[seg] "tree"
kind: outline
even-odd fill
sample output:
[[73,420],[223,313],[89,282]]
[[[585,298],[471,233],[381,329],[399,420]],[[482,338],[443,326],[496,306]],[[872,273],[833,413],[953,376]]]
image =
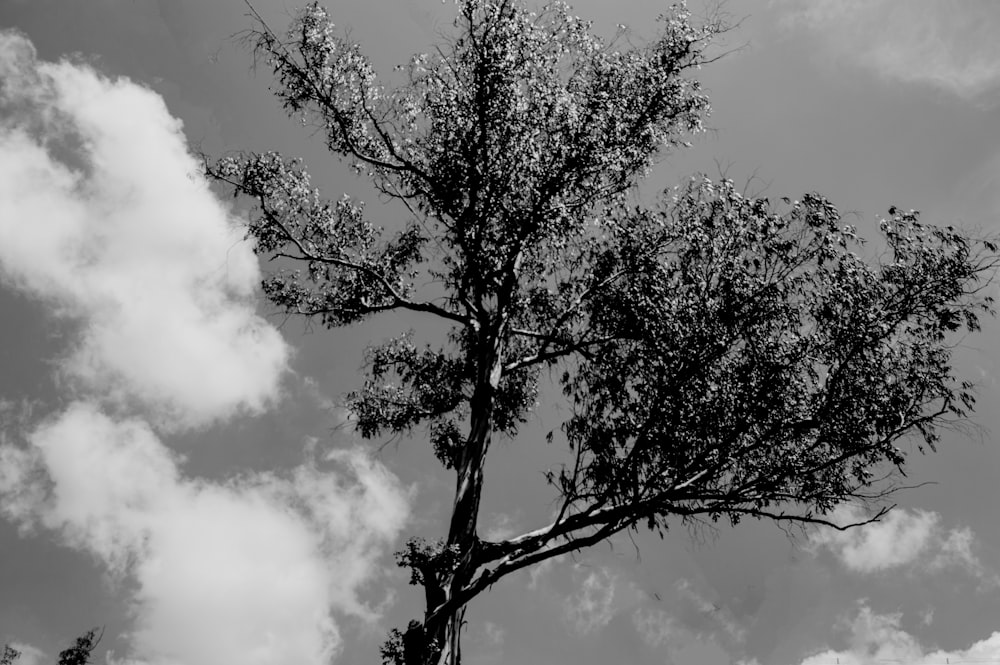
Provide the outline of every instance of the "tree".
[[[91,662],[91,655],[103,636],[103,631],[94,627],[75,639],[74,645],[60,652],[57,665],[86,665]],[[14,665],[21,656],[21,652],[8,645],[4,645],[3,650],[0,654],[0,665]]]
[[[393,235],[366,220],[362,204],[348,197],[328,201],[313,187],[302,163],[273,153],[232,155],[206,165],[207,173],[254,203],[248,229],[258,253],[281,266],[262,283],[267,298],[284,311],[339,328],[392,310],[419,313],[449,328],[439,345],[418,345],[409,333],[369,349],[365,386],[347,397],[358,430],[365,439],[425,429],[438,461],[456,474],[456,491],[448,533],[439,541],[410,540],[397,558],[425,592],[426,612],[383,646],[384,660],[402,665],[460,662],[459,634],[468,602],[505,575],[632,529],[664,531],[678,522],[755,517],[799,524],[831,524],[830,511],[846,501],[876,501],[896,487],[907,455],[904,440],[933,449],[941,427],[965,416],[973,401],[970,385],[954,377],[950,348],[955,332],[978,329],[978,315],[991,309],[981,290],[995,263],[995,244],[920,222],[916,213],[892,209],[881,225],[885,249],[879,260],[862,258],[861,241],[832,204],[816,193],[778,205],[737,191],[731,182],[698,178],[666,192],[652,205],[637,203],[633,187],[665,153],[699,130],[710,105],[691,72],[710,61],[705,48],[725,26],[715,19],[696,26],[682,4],[661,16],[659,37],[641,47],[599,38],[562,3],[532,11],[517,0],[459,0],[454,35],[432,54],[413,57],[395,89],[384,88],[358,46],[339,36],[325,9],[314,3],[303,9],[282,36],[260,19],[246,37],[277,77],[276,93],[289,113],[315,129],[332,153],[347,160],[412,219]],[[547,474],[560,505],[550,524],[508,540],[488,541],[476,532],[489,446],[499,436],[514,436],[535,405],[546,368],[571,409],[557,440],[568,449],[565,467]]]
[[19,658],[21,654],[20,652],[9,645],[4,645],[2,653],[0,656],[0,665],[13,665]]
[[87,631],[82,635],[76,638],[74,644],[60,652],[58,661],[58,665],[86,665],[91,662],[91,655],[103,636],[103,631],[94,628]]

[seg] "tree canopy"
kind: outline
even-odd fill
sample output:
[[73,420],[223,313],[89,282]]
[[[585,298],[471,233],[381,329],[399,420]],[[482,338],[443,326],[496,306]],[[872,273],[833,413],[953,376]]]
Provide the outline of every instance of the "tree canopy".
[[[87,631],[75,639],[73,645],[61,651],[58,658],[57,665],[86,665],[90,663],[93,653],[103,636],[103,629],[94,628]],[[9,645],[5,645],[0,653],[0,665],[15,665],[22,655],[21,651]]]
[[[882,253],[872,258],[832,204],[816,192],[778,203],[739,192],[730,181],[695,177],[646,204],[635,196],[636,184],[658,161],[701,129],[710,105],[694,73],[711,59],[705,49],[726,26],[717,19],[695,22],[683,4],[660,16],[658,37],[634,46],[623,32],[604,40],[560,2],[533,9],[517,0],[460,0],[452,37],[398,69],[399,86],[385,88],[359,46],[343,37],[319,3],[302,9],[285,33],[274,32],[260,17],[247,38],[276,77],[275,92],[290,114],[314,129],[334,155],[347,160],[385,196],[399,203],[410,222],[394,234],[367,220],[363,204],[347,196],[330,200],[314,187],[302,162],[273,153],[241,153],[207,164],[208,173],[254,203],[248,230],[258,253],[280,265],[262,284],[268,299],[284,311],[339,328],[393,310],[433,316],[449,330],[438,344],[418,345],[410,334],[370,347],[365,384],[347,397],[359,432],[367,439],[424,428],[438,461],[456,474],[455,497],[448,533],[435,542],[412,539],[397,557],[425,592],[426,612],[388,640],[382,657],[400,665],[460,662],[460,626],[469,600],[511,572],[633,529],[665,530],[684,520],[756,517],[796,523],[824,523],[841,502],[879,499],[892,490],[907,457],[906,438],[933,449],[941,426],[965,416],[973,403],[971,385],[957,378],[951,362],[955,334],[976,329],[992,301],[981,291],[995,265],[996,245],[893,208],[880,225]],[[552,375],[571,413],[556,438],[567,450],[566,466],[547,475],[560,506],[551,523],[507,540],[487,541],[476,530],[489,446],[499,436],[515,436]]]

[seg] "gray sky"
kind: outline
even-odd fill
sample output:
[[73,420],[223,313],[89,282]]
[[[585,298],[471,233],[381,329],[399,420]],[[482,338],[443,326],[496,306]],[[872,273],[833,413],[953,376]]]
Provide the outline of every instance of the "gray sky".
[[[420,597],[389,556],[406,536],[443,534],[452,483],[419,440],[375,451],[343,428],[336,398],[356,385],[363,347],[414,322],[395,317],[329,333],[276,317],[255,291],[260,271],[232,221],[238,213],[193,176],[198,165],[186,150],[275,149],[304,157],[328,195],[366,196],[374,220],[398,224],[403,211],[382,206],[268,95],[269,76],[229,36],[251,25],[239,0],[0,0],[0,104],[0,488],[0,639],[22,647],[25,665],[48,662],[73,637],[92,625],[106,626],[103,648],[118,662],[161,664],[372,662],[387,630],[420,614]],[[899,508],[880,524],[845,534],[814,531],[791,540],[769,523],[690,533],[677,528],[662,541],[643,533],[505,580],[471,605],[465,655],[471,665],[550,663],[774,664],[1000,662],[1000,533],[994,518],[1000,500],[997,393],[997,324],[989,323],[983,334],[961,341],[956,357],[960,371],[980,384],[976,430],[946,435],[938,454],[911,457],[910,481],[936,483],[898,495]],[[997,232],[1000,196],[1000,6],[991,0],[732,0],[726,8],[742,22],[722,46],[740,49],[699,73],[712,97],[713,114],[692,149],[671,156],[641,187],[648,195],[697,171],[726,175],[774,198],[819,190],[869,234],[890,205],[922,210],[924,220]],[[542,525],[552,505],[540,471],[560,458],[539,442],[560,420],[549,400],[518,439],[498,445],[488,463],[483,528],[512,534]],[[433,0],[345,0],[329,8],[383,72],[429,46],[449,26],[455,6]],[[605,32],[621,22],[650,37],[661,2],[583,0],[574,9]],[[261,0],[255,5],[275,27],[286,22],[294,3]]]

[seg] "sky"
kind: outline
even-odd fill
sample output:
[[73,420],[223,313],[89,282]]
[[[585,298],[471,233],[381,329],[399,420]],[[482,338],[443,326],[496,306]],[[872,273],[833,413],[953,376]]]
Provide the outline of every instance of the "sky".
[[[332,332],[279,316],[258,292],[263,269],[243,239],[241,206],[201,179],[196,151],[275,150],[304,158],[326,194],[366,197],[373,219],[391,226],[406,220],[404,211],[385,205],[270,97],[268,74],[232,36],[252,25],[241,0],[0,0],[0,510],[0,640],[21,649],[23,665],[44,664],[90,626],[104,627],[96,662],[153,665],[372,663],[387,630],[421,614],[421,597],[391,556],[410,535],[440,537],[446,526],[453,486],[420,437],[381,445],[357,438],[338,400],[358,383],[363,348],[422,321],[391,316]],[[471,604],[463,654],[469,664],[863,665],[1000,662],[1000,489],[998,325],[989,321],[981,334],[958,341],[955,362],[961,374],[978,383],[978,411],[963,431],[947,432],[936,454],[911,456],[908,489],[883,521],[854,531],[785,532],[764,521],[690,530],[678,524],[662,539],[641,532],[509,577]],[[775,198],[819,190],[869,236],[889,206],[920,210],[924,221],[1000,232],[1000,6],[992,0],[731,0],[725,7],[737,25],[716,48],[729,54],[699,72],[714,110],[690,149],[672,154],[640,186],[645,197],[698,172],[730,177],[748,190]],[[499,443],[490,454],[481,520],[483,533],[501,538],[544,525],[553,505],[541,473],[561,457],[540,441],[561,422],[559,406],[545,397],[519,438]],[[382,72],[431,47],[450,27],[455,5],[434,0],[341,0],[328,8]],[[626,23],[638,37],[650,36],[662,2],[579,0],[574,10],[606,34]],[[294,0],[256,0],[254,6],[275,27],[294,13]],[[848,522],[861,514],[844,507],[835,517]]]

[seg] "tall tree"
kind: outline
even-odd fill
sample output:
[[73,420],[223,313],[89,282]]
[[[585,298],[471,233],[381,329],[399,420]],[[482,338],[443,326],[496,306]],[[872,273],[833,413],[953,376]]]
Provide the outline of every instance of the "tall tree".
[[[647,205],[635,204],[634,186],[661,157],[700,129],[710,104],[691,72],[708,61],[706,46],[725,26],[714,20],[695,25],[683,4],[661,16],[659,37],[643,45],[602,39],[560,2],[532,11],[518,0],[459,0],[453,37],[399,69],[404,82],[386,90],[358,46],[342,38],[321,5],[308,5],[280,35],[259,19],[248,39],[276,76],[278,98],[386,196],[402,204],[411,222],[393,235],[366,220],[362,204],[348,197],[328,201],[314,188],[301,162],[274,153],[233,155],[208,165],[208,173],[255,203],[248,228],[259,254],[284,266],[265,278],[264,292],[279,308],[334,328],[394,310],[432,316],[449,329],[437,345],[418,345],[408,334],[369,349],[365,386],[348,397],[362,437],[407,433],[424,426],[438,461],[456,474],[450,529],[435,543],[412,539],[398,557],[425,592],[426,611],[383,647],[384,660],[402,665],[460,662],[460,627],[469,601],[505,575],[635,528],[659,530],[686,520],[754,517],[801,523],[829,523],[830,510],[848,500],[873,500],[891,491],[905,460],[904,437],[933,448],[941,425],[964,415],[973,402],[969,385],[953,377],[950,338],[959,329],[975,330],[990,301],[979,294],[997,248],[894,209],[880,224],[886,248],[879,260],[864,260],[855,232],[818,193],[774,206],[766,199],[743,195],[730,182],[696,178]],[[545,369],[556,379],[571,411],[557,438],[568,449],[565,467],[547,477],[561,501],[553,522],[508,540],[488,541],[476,532],[486,459],[496,436],[514,436],[533,408]]]

